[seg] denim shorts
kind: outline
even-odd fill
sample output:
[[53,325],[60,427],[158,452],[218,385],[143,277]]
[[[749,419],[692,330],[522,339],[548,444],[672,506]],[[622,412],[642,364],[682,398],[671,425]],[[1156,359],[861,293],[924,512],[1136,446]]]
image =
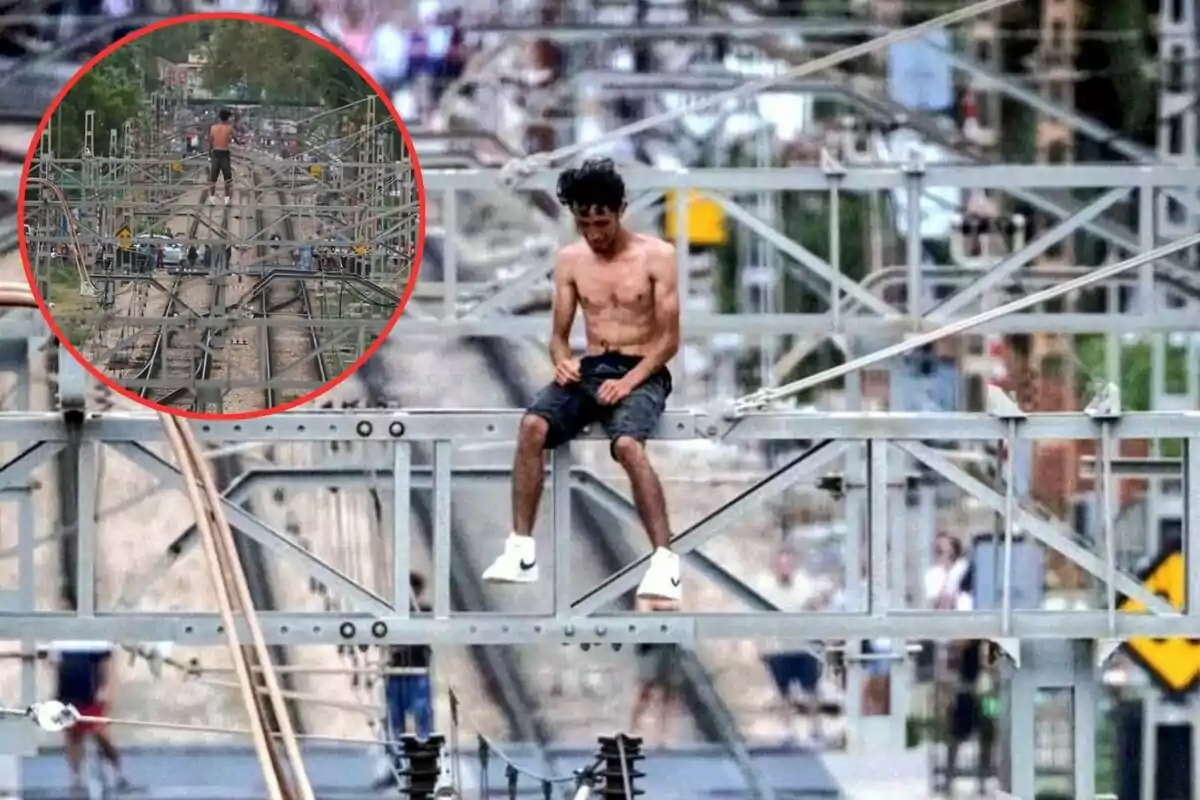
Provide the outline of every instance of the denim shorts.
[[580,363],[581,381],[564,387],[552,382],[538,394],[526,412],[546,420],[549,428],[545,447],[552,449],[572,440],[591,424],[601,424],[612,443],[622,436],[645,442],[653,434],[665,409],[667,399],[672,390],[672,381],[668,370],[663,367],[644,381],[616,406],[604,406],[596,398],[600,387],[605,381],[621,379],[641,361],[641,357],[616,354],[585,356]]

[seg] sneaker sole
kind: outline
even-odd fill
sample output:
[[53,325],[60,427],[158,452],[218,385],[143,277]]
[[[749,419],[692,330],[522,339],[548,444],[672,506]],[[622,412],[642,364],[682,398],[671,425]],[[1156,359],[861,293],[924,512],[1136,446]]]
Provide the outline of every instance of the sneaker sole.
[[640,590],[636,593],[636,597],[651,600],[659,600],[677,603],[681,601],[682,593],[681,591],[670,594],[661,593],[652,591],[646,591]]
[[527,584],[536,583],[538,580],[537,576],[532,577],[506,578],[485,577],[482,579],[485,583],[502,584]]

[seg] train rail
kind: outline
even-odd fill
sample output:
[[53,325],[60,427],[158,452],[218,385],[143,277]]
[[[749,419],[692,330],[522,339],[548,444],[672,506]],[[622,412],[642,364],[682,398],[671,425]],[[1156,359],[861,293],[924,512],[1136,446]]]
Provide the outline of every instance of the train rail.
[[[155,401],[159,404],[170,407],[187,407],[195,411],[206,411],[207,398],[194,387],[195,382],[209,380],[214,368],[214,341],[220,330],[213,317],[215,311],[223,306],[225,283],[217,277],[228,267],[232,246],[228,242],[211,258],[211,269],[205,277],[190,277],[182,271],[174,276],[168,303],[161,316],[169,319],[181,316],[180,305],[185,303],[182,298],[189,285],[207,283],[207,307],[202,309],[187,308],[182,310],[196,323],[189,330],[170,323],[159,327],[151,359],[147,364],[144,380],[182,376],[191,384],[172,389]],[[189,233],[189,241],[193,241],[201,221],[201,212],[193,212]],[[224,206],[222,211],[221,230],[229,230],[230,206]],[[144,398],[151,399],[149,385],[139,390]]]
[[[309,363],[305,368],[311,378],[324,385],[342,370],[332,370],[322,347],[321,338],[314,314],[318,311],[312,301],[309,284],[302,279],[283,281],[272,279],[262,290],[258,299],[259,314],[265,317],[295,310],[306,323],[303,335],[292,330],[280,330],[274,326],[265,326],[260,342],[260,365],[264,388],[264,407],[274,407],[288,401],[271,383],[282,372],[295,370],[304,357],[288,351],[300,345],[295,340],[300,334],[305,340],[303,347],[313,355],[307,359]],[[258,245],[257,261],[265,267],[279,265],[273,263],[282,256],[268,243],[262,243]],[[298,242],[302,236],[291,216],[285,216],[282,222],[284,228],[283,241]],[[255,216],[260,233],[267,227],[262,210],[256,203]],[[261,190],[257,172],[251,171],[252,190],[255,197],[260,196]],[[275,194],[281,206],[288,206],[288,198],[285,190],[269,190]],[[265,268],[260,271],[264,280],[270,279],[270,270]]]

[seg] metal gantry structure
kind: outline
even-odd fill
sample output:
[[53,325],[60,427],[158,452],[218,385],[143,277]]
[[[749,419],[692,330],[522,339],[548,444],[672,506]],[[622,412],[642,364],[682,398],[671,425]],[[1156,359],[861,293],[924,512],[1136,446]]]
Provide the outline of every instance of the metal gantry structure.
[[[423,411],[289,412],[262,420],[197,423],[193,432],[204,445],[254,442],[337,442],[354,452],[346,461],[312,469],[251,469],[225,494],[220,507],[241,536],[255,540],[273,557],[290,562],[356,611],[259,614],[264,642],[289,646],[404,643],[597,645],[636,642],[693,642],[700,638],[779,638],[798,641],[886,638],[906,641],[992,639],[1012,658],[1008,697],[1013,793],[1033,797],[1034,706],[1039,689],[1067,687],[1075,693],[1077,794],[1090,797],[1097,670],[1122,642],[1133,637],[1200,637],[1200,617],[1192,603],[1179,610],[1115,566],[1110,512],[1098,552],[1080,544],[1064,524],[1029,511],[1012,490],[995,491],[922,440],[999,441],[1013,449],[1019,440],[1074,439],[1098,441],[1100,485],[1107,499],[1114,493],[1113,456],[1117,439],[1171,437],[1188,441],[1178,465],[1191,498],[1200,479],[1200,412],[1124,413],[1109,395],[1087,413],[1026,415],[997,397],[988,413],[943,414],[762,412],[735,414],[677,411],[667,413],[655,438],[668,441],[813,441],[811,448],[675,537],[673,547],[685,557],[716,534],[737,535],[737,521],[757,505],[793,484],[843,470],[855,502],[849,503],[847,548],[847,563],[865,563],[866,570],[846,572],[850,609],[842,613],[608,614],[604,608],[637,586],[647,555],[582,593],[572,586],[570,560],[572,477],[570,470],[552,470],[555,599],[552,607],[523,614],[477,614],[450,607],[452,486],[497,476],[455,470],[453,446],[512,442],[520,414],[512,411]],[[71,614],[33,608],[34,553],[39,535],[31,498],[35,472],[69,442],[82,442],[77,469],[79,487],[96,486],[98,452],[115,452],[173,489],[185,483],[180,469],[155,450],[167,435],[159,418],[151,414],[95,410],[87,405],[83,372],[67,365],[59,376],[60,411],[13,411],[0,416],[0,436],[29,443],[0,470],[0,489],[19,506],[18,586],[3,593],[0,637],[32,643],[45,638],[162,641],[208,647],[225,641],[220,615],[197,610],[163,613],[119,612],[96,605],[95,558],[105,545],[96,537],[94,491],[79,491],[76,579],[80,608]],[[904,526],[892,524],[907,504],[889,473],[890,451],[906,453],[983,505],[1006,517],[1006,553],[1018,533],[1066,556],[1107,588],[1108,605],[1085,611],[1053,612],[1022,608],[1012,598],[1012,558],[1004,558],[994,607],[963,613],[916,610],[906,604],[904,561],[889,556],[905,549]],[[393,596],[381,596],[351,579],[242,506],[245,493],[264,484],[290,488],[364,485],[367,473],[384,485],[391,523]],[[412,616],[407,595],[409,510],[414,492],[431,492],[434,517],[433,615]],[[15,346],[4,348],[6,368],[25,381],[43,338],[32,315],[9,312],[2,328]],[[1200,560],[1191,557],[1200,535],[1200,502],[1191,502],[1185,523],[1186,587],[1200,591]],[[413,467],[409,448],[431,443],[436,457],[431,467]],[[1117,593],[1140,603],[1149,613],[1117,612]],[[198,545],[195,528],[179,532],[180,548]]]
[[[737,334],[747,342],[790,335],[810,348],[826,338],[839,342],[851,363],[838,376],[894,366],[897,356],[948,333],[1016,333],[1103,334],[1108,342],[1107,373],[1089,377],[1102,386],[1120,379],[1123,340],[1132,335],[1160,340],[1195,329],[1196,276],[1186,257],[1195,241],[1175,241],[1163,255],[1154,222],[1166,199],[1194,196],[1200,172],[1190,167],[1145,165],[936,165],[917,163],[847,167],[826,154],[822,166],[768,169],[627,170],[634,219],[665,200],[682,205],[682,197],[711,197],[740,228],[766,240],[795,262],[791,268],[829,283],[831,302],[818,314],[716,314],[684,310],[684,337],[700,345],[721,334]],[[914,211],[923,192],[936,187],[986,188],[1027,198],[1059,213],[1043,230],[1014,239],[995,257],[966,264],[932,265],[910,246],[907,260],[857,283],[842,276],[837,249],[823,260],[735,203],[729,195],[787,191],[829,194],[833,208],[840,193],[905,192]],[[1193,412],[1114,415],[1111,390],[1087,412],[1030,416],[1002,402],[992,404],[993,415],[846,414],[846,428],[838,428],[838,415],[777,413],[730,421],[717,409],[698,429],[708,436],[740,435],[769,426],[782,439],[867,438],[866,431],[904,441],[882,449],[903,450],[906,458],[980,499],[983,507],[1001,513],[1012,507],[1014,524],[1120,595],[1137,588],[1136,579],[1108,571],[1104,546],[1079,545],[1072,525],[1016,510],[1028,490],[1029,477],[1008,472],[1011,500],[916,441],[975,438],[951,432],[955,423],[997,425],[993,444],[1008,425],[1022,430],[1006,452],[1028,452],[1040,441],[1072,441],[1114,456],[1120,447],[1095,444],[1110,423],[1118,439],[1191,439],[1200,420]],[[869,614],[842,631],[848,637],[875,635],[907,639],[955,639],[988,617],[1012,636],[991,636],[1025,658],[1009,684],[1010,700],[1026,709],[1010,719],[1012,792],[1032,797],[1032,756],[1021,732],[1030,722],[1028,706],[1043,686],[1074,690],[1075,796],[1088,796],[1095,743],[1096,671],[1123,635],[1081,635],[1090,613],[1110,629],[1151,619],[1099,611],[1073,613],[1013,612],[1048,626],[1044,637],[1021,623],[1005,623],[990,609],[971,615],[903,611],[870,628]],[[547,260],[502,283],[464,284],[456,275],[459,210],[460,195],[487,196],[511,192],[497,174],[483,169],[427,170],[423,178],[432,202],[440,203],[445,248],[442,308],[426,303],[427,316],[402,319],[397,334],[437,333],[448,336],[546,337],[550,319],[530,309],[530,299],[542,295],[551,264]],[[876,558],[859,587],[860,600],[890,585],[894,598],[905,580],[882,554],[925,549],[927,542],[872,546],[848,535],[844,564],[853,564],[869,547]],[[735,620],[700,617],[685,624],[697,636],[723,628],[747,636],[784,632],[804,640],[799,621],[762,618],[738,615]],[[867,520],[899,515],[894,484],[889,494],[878,489],[848,492],[846,508],[848,531],[869,528]],[[1057,261],[1030,271],[1031,262],[1079,232],[1109,244],[1109,258],[1092,266]],[[866,485],[872,465],[897,467],[862,443],[850,446],[844,471]],[[1104,294],[1107,309],[1119,309],[1118,295],[1134,298],[1120,313],[1088,313],[1055,301],[1094,289]],[[902,342],[881,355],[855,359],[854,342],[882,337]],[[883,297],[887,286],[903,286],[908,297],[927,298],[936,291],[941,302],[890,305]],[[1183,481],[1183,528],[1194,543],[1194,482]],[[553,190],[553,175],[538,172],[519,185],[519,196]],[[1155,528],[1134,533],[1136,553],[1153,556],[1161,544]],[[688,293],[690,250],[682,233],[676,242],[682,293]],[[1103,216],[1106,210],[1130,209],[1140,225],[1132,230]],[[1186,615],[1168,614],[1160,624],[1176,627],[1165,636],[1187,636]],[[1100,530],[1111,531],[1115,503],[1102,500]],[[832,626],[816,638],[837,636],[835,616],[816,615],[809,623]],[[1096,200],[1070,209],[1066,191],[1089,192]],[[1078,436],[1044,428],[1044,436],[1031,433],[1041,425],[1081,426]],[[851,409],[861,388],[857,380],[846,380],[845,391]],[[1060,536],[1045,541],[1032,526],[1051,524]],[[800,382],[798,389],[813,388],[834,375],[822,374]],[[1153,360],[1154,385],[1165,382],[1163,359]],[[694,432],[692,416],[667,430]],[[755,609],[752,593],[725,584]],[[908,621],[919,618],[922,634],[905,632]],[[1018,308],[995,310],[1016,293]],[[1129,425],[1136,417],[1147,424],[1137,435]],[[722,508],[713,518],[728,521],[735,512]],[[597,609],[583,598],[571,608]],[[1116,257],[1148,255],[1112,265]],[[606,636],[620,627],[605,619]],[[1153,763],[1153,747],[1146,748],[1146,763]],[[848,704],[855,693],[852,667]],[[1076,643],[1053,643],[1060,636]]]
[[[108,132],[107,148],[100,146],[92,112],[86,114],[83,156],[66,158],[52,152],[53,125],[45,129],[33,168],[25,222],[31,265],[41,291],[55,306],[55,322],[95,366],[135,393],[164,404],[214,410],[251,410],[246,402],[230,401],[230,393],[260,396],[271,406],[314,390],[343,372],[372,345],[392,317],[413,274],[420,217],[414,165],[391,116],[373,96],[346,107],[312,114],[304,121],[314,132],[308,151],[286,160],[264,151],[246,150],[240,154],[233,206],[205,205],[205,158],[170,153],[169,143],[182,144],[182,132],[170,129],[170,109],[155,108],[169,120],[157,129],[143,119]],[[171,247],[171,263],[155,265],[156,248]],[[252,352],[238,360],[238,347]]]
[[[197,426],[197,436],[211,444],[294,441],[352,443],[352,457],[314,469],[251,469],[226,497],[225,509],[240,533],[262,544],[272,557],[292,561],[358,609],[357,613],[262,614],[266,640],[289,645],[402,642],[603,644],[620,642],[775,637],[798,641],[886,638],[896,641],[991,639],[1008,655],[1006,736],[1011,773],[1007,788],[1017,797],[1035,796],[1035,706],[1042,691],[1065,689],[1073,694],[1075,797],[1093,797],[1098,670],[1125,640],[1143,637],[1196,637],[1200,624],[1196,602],[1168,603],[1118,568],[1113,499],[1123,464],[1115,455],[1123,439],[1184,439],[1182,456],[1157,465],[1183,481],[1184,599],[1199,591],[1200,415],[1192,410],[1126,414],[1111,386],[1104,386],[1084,413],[1028,414],[995,392],[982,413],[913,414],[853,411],[858,382],[845,384],[851,411],[836,414],[757,410],[787,392],[753,396],[736,409],[674,410],[656,437],[665,440],[816,442],[812,447],[675,538],[677,549],[687,557],[709,537],[728,531],[760,502],[797,483],[837,472],[845,478],[847,535],[843,563],[865,565],[845,572],[851,610],[844,613],[787,614],[771,610],[735,575],[724,578],[752,610],[743,614],[609,615],[605,607],[637,584],[644,558],[586,592],[573,593],[566,543],[574,524],[569,500],[588,480],[566,469],[551,470],[555,544],[553,606],[523,614],[477,614],[450,607],[452,487],[467,481],[506,479],[506,470],[456,469],[453,448],[512,442],[518,417],[511,411],[289,413],[268,420]],[[684,314],[684,334],[694,340],[735,332],[750,340],[768,337],[856,340],[879,335],[902,342],[884,355],[856,359],[850,346],[847,368],[801,380],[802,388],[888,363],[925,340],[960,332],[1106,334],[1111,345],[1106,382],[1120,374],[1120,336],[1194,331],[1197,286],[1185,239],[1168,256],[1155,252],[1170,201],[1193,207],[1200,171],[1185,165],[929,165],[918,162],[855,168],[830,157],[819,168],[628,171],[635,215],[671,191],[678,220],[691,190],[716,200],[730,218],[830,286],[831,303],[817,314]],[[1010,194],[1055,221],[992,261],[965,268],[928,266],[911,242],[904,262],[861,284],[845,279],[836,247],[828,260],[819,258],[730,199],[731,193],[827,192],[835,209],[841,193],[907,192],[915,215],[923,192],[936,187],[990,188]],[[894,462],[896,452],[1006,520],[993,602],[966,614],[908,608],[902,589],[909,584],[901,523],[906,507]],[[251,487],[363,486],[366,474],[386,480],[395,596],[375,595],[299,547],[294,538],[239,508]],[[515,280],[473,286],[460,279],[456,246],[463,195],[484,194],[514,199],[554,189],[551,174],[535,174],[514,193],[494,171],[426,171],[425,186],[438,199],[447,247],[440,314],[402,319],[399,335],[542,337],[550,326],[545,316],[512,313],[543,285],[550,264],[537,264]],[[991,442],[1010,454],[1031,443],[1066,440],[1085,443],[1098,452],[1092,474],[1102,501],[1098,541],[1081,543],[1068,524],[1029,507],[1009,463],[998,490],[923,441]],[[78,374],[60,376],[61,411],[0,415],[12,438],[31,443],[0,472],[0,489],[27,498],[33,469],[69,440],[117,452],[169,483],[179,484],[180,473],[152,449],[163,434],[156,418],[88,407]],[[25,587],[32,581],[35,520],[23,504],[20,583],[0,624],[12,638],[56,636],[220,643],[220,620],[210,613],[112,614],[90,602],[76,614],[35,612]],[[1013,597],[1011,547],[1018,536],[1061,554],[1095,582],[1098,601],[1087,611],[1047,611],[1025,608]],[[414,492],[429,492],[434,512],[433,617],[412,617],[402,592],[408,570],[409,505]],[[1114,270],[1068,262],[1030,275],[1023,268],[1081,230],[1112,247],[1112,258],[1149,253]],[[1084,288],[1099,288],[1112,297],[1131,287],[1136,300],[1126,314],[1053,311],[1045,304]],[[80,492],[78,585],[94,590],[91,556],[98,546],[86,492]],[[10,367],[21,376],[35,347],[22,345],[21,335],[43,336],[9,313]],[[1009,313],[969,313],[995,307],[1016,284],[1052,287]],[[926,298],[933,287],[952,291],[941,303],[888,303],[882,289],[902,285],[908,298]],[[1136,228],[1114,223],[1104,213],[1131,198]],[[432,467],[412,464],[411,447],[428,444],[435,455]],[[95,464],[86,457],[78,461],[79,486],[95,485]],[[681,292],[688,293],[687,240],[679,236]],[[863,664],[852,660],[847,704],[854,704]],[[895,670],[893,706],[904,708],[903,672]],[[1149,610],[1146,614],[1118,611],[1118,594]],[[1063,196],[1069,191],[1092,192],[1097,199],[1082,205]],[[559,35],[594,38],[596,30],[562,30]],[[178,538],[188,548],[197,535],[188,529]],[[851,749],[861,748],[862,738],[852,731]]]
[[[807,271],[832,285],[829,310],[814,314],[684,314],[685,336],[708,337],[718,333],[737,333],[752,337],[883,334],[901,336],[952,323],[1012,283],[1035,258],[1078,232],[1092,234],[1121,256],[1150,252],[1159,242],[1152,222],[1158,196],[1185,196],[1200,186],[1200,168],[1141,165],[939,165],[917,162],[875,167],[848,167],[830,158],[822,166],[763,169],[723,168],[672,171],[632,168],[624,176],[632,196],[629,215],[638,215],[670,193],[682,214],[691,195],[714,199],[734,223],[763,238]],[[881,287],[865,288],[844,275],[838,264],[822,259],[729,198],[730,194],[752,192],[802,192],[830,194],[904,191],[915,200],[907,206],[919,223],[921,194],[940,187],[991,188],[1055,205],[1061,218],[1013,252],[964,281],[942,266],[925,265],[920,250],[909,250],[907,262],[890,269],[889,281],[905,286],[909,297],[926,297],[933,286],[962,289],[935,308],[892,306],[876,295]],[[1200,290],[1200,280],[1187,266],[1165,258],[1112,278],[1138,288],[1139,308],[1127,314],[1061,313],[1035,308],[992,318],[972,327],[975,333],[1169,333],[1189,330],[1195,325],[1192,311],[1166,304],[1163,293],[1191,298]],[[548,259],[495,287],[460,285],[454,251],[456,212],[443,212],[443,227],[448,244],[443,306],[439,318],[403,318],[397,330],[468,336],[539,336],[546,332],[547,321],[535,315],[509,313],[544,285],[552,266]],[[424,189],[447,210],[456,208],[465,193],[510,193],[496,172],[481,169],[425,170]],[[1101,220],[1103,214],[1132,196],[1147,224],[1134,231]],[[688,294],[688,244],[685,230],[679,231],[676,243],[683,294]],[[520,186],[521,193],[554,192],[554,174],[535,174]],[[1066,208],[1059,194],[1070,189],[1101,192],[1084,207]],[[1082,276],[1089,270],[1067,265],[1067,272]]]

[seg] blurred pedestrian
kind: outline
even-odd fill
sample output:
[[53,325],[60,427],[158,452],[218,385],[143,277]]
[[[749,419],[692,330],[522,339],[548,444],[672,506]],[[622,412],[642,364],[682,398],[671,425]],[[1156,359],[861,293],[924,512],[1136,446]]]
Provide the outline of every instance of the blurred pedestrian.
[[81,721],[65,730],[65,754],[70,772],[72,792],[79,791],[84,787],[83,769],[86,740],[89,735],[95,740],[101,757],[112,769],[115,779],[115,789],[126,792],[132,788],[123,771],[120,754],[110,734],[106,719],[113,699],[115,685],[112,661],[113,646],[109,642],[63,641],[51,645],[45,649],[56,668],[56,700],[71,705],[84,717],[99,718],[99,721]]
[[[666,746],[669,742],[670,727],[679,696],[681,684],[681,651],[678,645],[671,643],[640,643],[635,646],[635,656],[637,660],[637,688],[631,713],[630,734],[637,735],[648,712],[657,705],[657,729],[659,746]],[[638,598],[636,609],[640,612],[669,612],[678,608],[678,603],[648,598]]]
[[[416,736],[427,740],[432,731],[433,717],[432,685],[430,673],[432,653],[429,645],[412,645],[397,645],[389,648],[386,664],[385,693],[387,717],[387,747],[393,768],[374,785],[377,790],[396,785],[403,755],[399,742],[408,729],[408,721],[411,717]],[[424,598],[425,578],[414,571],[410,576],[410,595],[413,612],[429,614],[432,610]]]

